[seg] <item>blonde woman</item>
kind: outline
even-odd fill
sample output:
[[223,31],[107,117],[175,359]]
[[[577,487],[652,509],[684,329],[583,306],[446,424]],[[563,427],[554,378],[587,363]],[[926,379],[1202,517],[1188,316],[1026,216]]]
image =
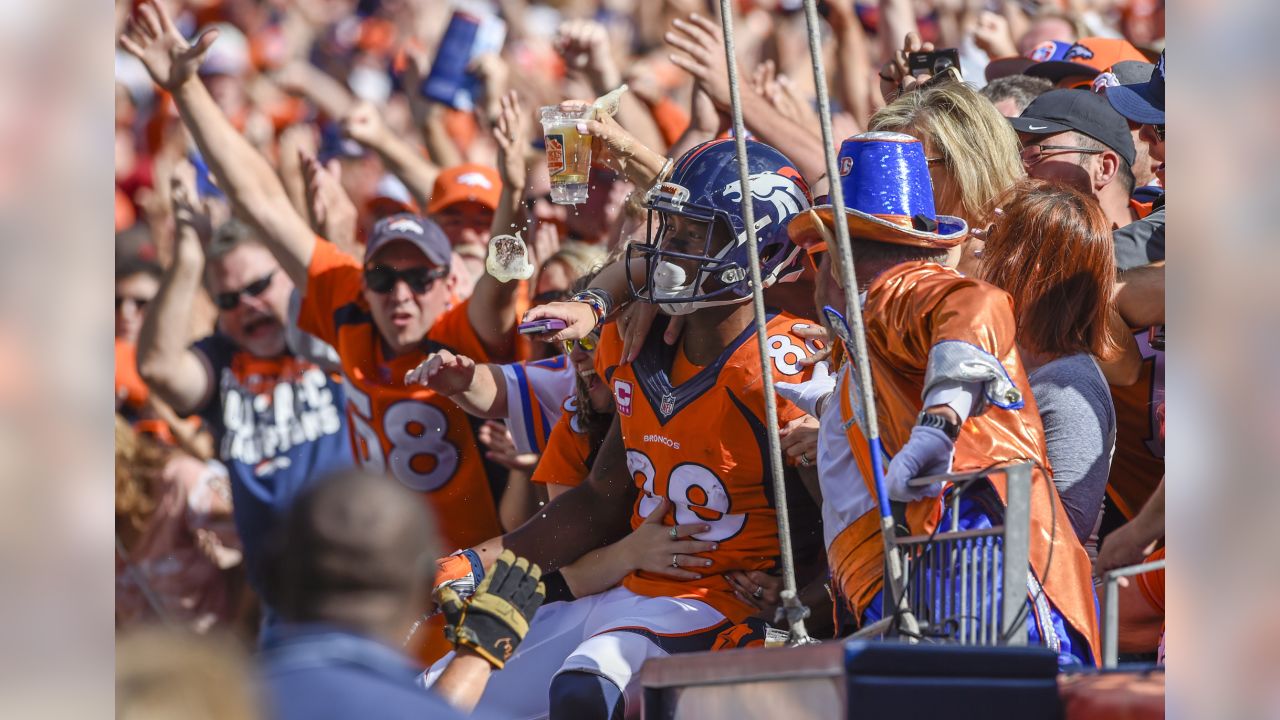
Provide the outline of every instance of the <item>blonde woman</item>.
[[[939,82],[906,93],[878,111],[871,119],[870,130],[900,132],[919,138],[923,143],[934,189],[937,213],[962,217],[973,228],[985,228],[995,200],[1025,175],[1017,136],[1008,122],[987,99],[963,83],[939,78]],[[981,240],[972,235],[964,244],[952,250],[948,263],[967,275],[974,275],[982,246]]]

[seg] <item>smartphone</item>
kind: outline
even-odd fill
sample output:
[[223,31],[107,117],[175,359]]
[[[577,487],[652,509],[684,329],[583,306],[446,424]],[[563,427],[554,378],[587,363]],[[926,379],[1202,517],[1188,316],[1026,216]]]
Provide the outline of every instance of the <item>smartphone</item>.
[[924,74],[937,75],[949,67],[954,67],[958,73],[961,69],[958,50],[953,47],[931,52],[916,52],[908,54],[908,69],[913,76]]
[[517,328],[518,333],[525,335],[537,335],[564,329],[568,326],[563,320],[552,318],[548,319],[542,319],[519,324]]

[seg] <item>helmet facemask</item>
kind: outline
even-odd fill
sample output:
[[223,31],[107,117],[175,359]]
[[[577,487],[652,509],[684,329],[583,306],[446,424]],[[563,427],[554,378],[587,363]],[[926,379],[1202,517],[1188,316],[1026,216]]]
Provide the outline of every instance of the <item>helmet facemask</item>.
[[[644,258],[645,278],[642,288],[631,282],[632,293],[638,300],[658,304],[662,312],[669,315],[684,315],[703,307],[740,303],[750,298],[748,271],[739,263],[724,258],[745,241],[745,234],[735,235],[732,223],[723,210],[687,204],[688,191],[675,183],[664,183],[654,187],[646,201],[648,212],[647,243],[627,246],[627,259],[629,266],[633,258]],[[700,231],[679,233],[693,223],[703,224]]]

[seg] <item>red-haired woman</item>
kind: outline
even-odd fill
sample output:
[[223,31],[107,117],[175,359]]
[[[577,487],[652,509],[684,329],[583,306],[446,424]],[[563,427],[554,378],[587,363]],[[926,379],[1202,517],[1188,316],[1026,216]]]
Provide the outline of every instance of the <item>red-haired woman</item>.
[[988,230],[978,275],[1012,295],[1018,327],[1018,345],[1042,419],[1054,481],[1077,536],[1093,555],[1091,539],[1100,515],[1115,441],[1116,419],[1107,379],[1100,364],[1122,366],[1139,360],[1135,350],[1116,342],[1126,336],[1112,302],[1115,280],[1114,250],[1109,225],[1094,198],[1068,186],[1024,179],[1006,193],[996,223]]

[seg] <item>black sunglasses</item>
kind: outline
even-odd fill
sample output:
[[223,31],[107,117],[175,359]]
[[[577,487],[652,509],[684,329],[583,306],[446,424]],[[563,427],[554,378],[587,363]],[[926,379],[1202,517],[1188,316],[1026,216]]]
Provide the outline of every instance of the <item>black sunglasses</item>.
[[241,296],[246,295],[252,297],[257,297],[264,293],[270,285],[276,272],[273,270],[260,279],[250,283],[240,290],[220,293],[214,296],[215,305],[222,310],[232,310],[238,307],[241,301]]
[[434,268],[417,267],[404,270],[397,270],[384,266],[376,265],[365,269],[364,274],[366,286],[374,292],[382,294],[392,292],[398,281],[403,280],[415,294],[424,293],[436,281],[447,276],[448,272],[446,268]]
[[1153,129],[1155,133],[1161,142],[1165,142],[1165,127],[1164,123],[1159,125],[1153,125]]

